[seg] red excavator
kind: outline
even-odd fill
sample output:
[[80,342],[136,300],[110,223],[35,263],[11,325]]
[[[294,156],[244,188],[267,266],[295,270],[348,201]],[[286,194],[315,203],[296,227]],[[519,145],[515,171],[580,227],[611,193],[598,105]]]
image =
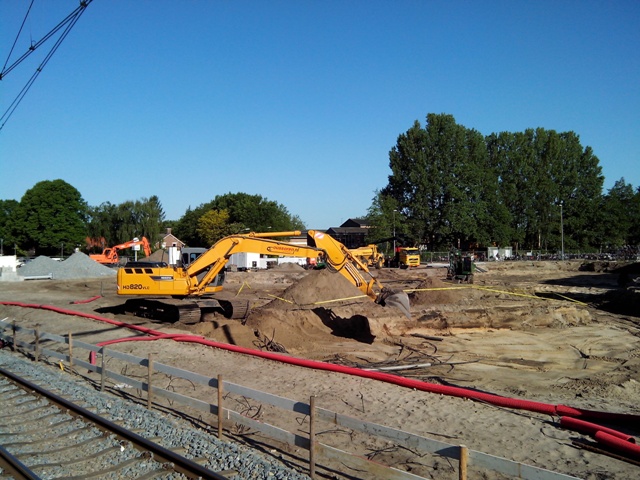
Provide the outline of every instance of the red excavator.
[[111,266],[118,266],[120,258],[117,252],[120,250],[131,248],[135,246],[142,246],[146,256],[151,256],[151,251],[149,243],[145,236],[140,239],[135,238],[128,242],[111,247],[108,247],[103,250],[102,254],[94,254],[90,255],[90,258],[104,265]]

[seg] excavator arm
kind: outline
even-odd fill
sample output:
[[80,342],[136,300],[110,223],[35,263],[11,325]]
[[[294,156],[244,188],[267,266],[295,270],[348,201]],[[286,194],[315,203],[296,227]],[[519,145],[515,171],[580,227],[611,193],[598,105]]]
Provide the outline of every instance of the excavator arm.
[[223,238],[189,265],[185,272],[189,282],[189,293],[199,295],[207,292],[207,288],[218,276],[223,270],[232,254],[242,252],[248,252],[268,255],[304,258],[316,258],[323,254],[322,250],[301,245],[296,245],[267,238],[266,235],[273,236],[280,236],[299,235],[301,232],[277,232],[266,234],[253,233],[246,235],[234,235]]

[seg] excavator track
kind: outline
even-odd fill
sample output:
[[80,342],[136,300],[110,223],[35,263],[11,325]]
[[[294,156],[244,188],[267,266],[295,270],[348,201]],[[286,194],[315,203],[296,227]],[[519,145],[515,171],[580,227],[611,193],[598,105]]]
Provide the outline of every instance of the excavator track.
[[171,299],[172,298],[164,299],[136,298],[125,301],[124,309],[127,313],[131,313],[136,316],[171,323],[192,324],[200,322],[201,314],[199,306],[191,300]]
[[174,324],[192,325],[203,321],[209,314],[220,315],[230,319],[244,320],[248,315],[250,307],[248,301],[237,301],[221,300],[210,298],[202,298],[195,300],[190,299],[158,298],[140,298],[126,300],[124,310],[137,316]]

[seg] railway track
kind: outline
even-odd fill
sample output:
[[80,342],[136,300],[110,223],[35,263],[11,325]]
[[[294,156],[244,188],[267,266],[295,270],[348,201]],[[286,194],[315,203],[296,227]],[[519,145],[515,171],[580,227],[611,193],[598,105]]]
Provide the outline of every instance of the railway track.
[[0,476],[8,475],[17,479],[57,478],[92,479],[126,478],[131,479],[183,479],[187,478],[218,479],[229,478],[220,473],[214,472],[166,448],[53,393],[1,367],[0,370]]

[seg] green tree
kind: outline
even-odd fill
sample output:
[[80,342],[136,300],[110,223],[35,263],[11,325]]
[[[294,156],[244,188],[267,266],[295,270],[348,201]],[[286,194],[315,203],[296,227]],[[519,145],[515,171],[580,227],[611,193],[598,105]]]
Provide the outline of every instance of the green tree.
[[583,148],[575,132],[558,133],[554,131],[538,128],[519,133],[509,133],[491,134],[486,140],[491,165],[495,170],[498,180],[499,201],[508,209],[507,220],[512,243],[517,247],[532,249],[560,249],[562,232],[560,226],[560,202],[564,211],[564,238],[568,248],[585,248],[597,241],[599,225],[599,206],[603,179],[599,162],[589,147]]
[[19,206],[19,202],[15,200],[0,200],[0,244],[2,249],[2,253],[6,255],[9,250],[12,254],[17,241],[12,226],[14,223],[14,216]]
[[433,249],[495,241],[497,232],[502,242],[507,237],[506,232],[498,228],[508,215],[504,206],[498,200],[496,175],[490,163],[484,138],[480,133],[457,124],[453,116],[444,114],[428,114],[425,129],[416,121],[406,133],[399,136],[396,144],[389,153],[391,172],[388,184],[380,193],[394,199],[398,206],[398,210],[406,220],[409,236]]
[[633,186],[622,178],[617,181],[604,197],[603,208],[606,217],[605,232],[606,243],[602,247],[608,250],[618,249],[626,245],[631,244],[631,236],[634,219],[633,213],[636,202],[636,198],[637,192],[634,192]]
[[25,250],[31,250],[38,254],[51,255],[63,252],[71,252],[77,247],[83,245],[86,235],[86,220],[88,209],[87,205],[78,191],[74,187],[62,180],[56,180],[39,182],[24,194],[15,215],[15,222],[16,236],[21,247]]
[[162,206],[157,195],[152,197],[134,201],[127,201],[117,205],[106,202],[97,207],[90,207],[89,212],[88,233],[94,244],[99,240],[102,245],[97,246],[99,249],[123,243],[135,238],[145,236],[152,245],[161,233],[165,216]]
[[212,209],[202,215],[198,220],[197,234],[205,241],[207,245],[213,245],[223,237],[238,233],[243,231],[245,227],[241,224],[237,224],[229,223],[229,213],[225,210],[218,210]]
[[635,192],[634,196],[631,203],[631,207],[629,213],[631,220],[631,227],[629,235],[629,244],[636,247],[640,246],[640,187],[638,187]]
[[193,209],[189,208],[183,217],[176,223],[175,234],[190,246],[210,246],[211,242],[201,236],[199,229],[200,218],[212,210],[219,211],[225,211],[229,214],[227,222],[230,226],[229,233],[239,233],[248,230],[259,232],[300,230],[304,229],[304,225],[298,216],[292,216],[284,206],[273,201],[268,200],[259,195],[251,195],[244,193],[229,193],[217,196],[211,201]]

